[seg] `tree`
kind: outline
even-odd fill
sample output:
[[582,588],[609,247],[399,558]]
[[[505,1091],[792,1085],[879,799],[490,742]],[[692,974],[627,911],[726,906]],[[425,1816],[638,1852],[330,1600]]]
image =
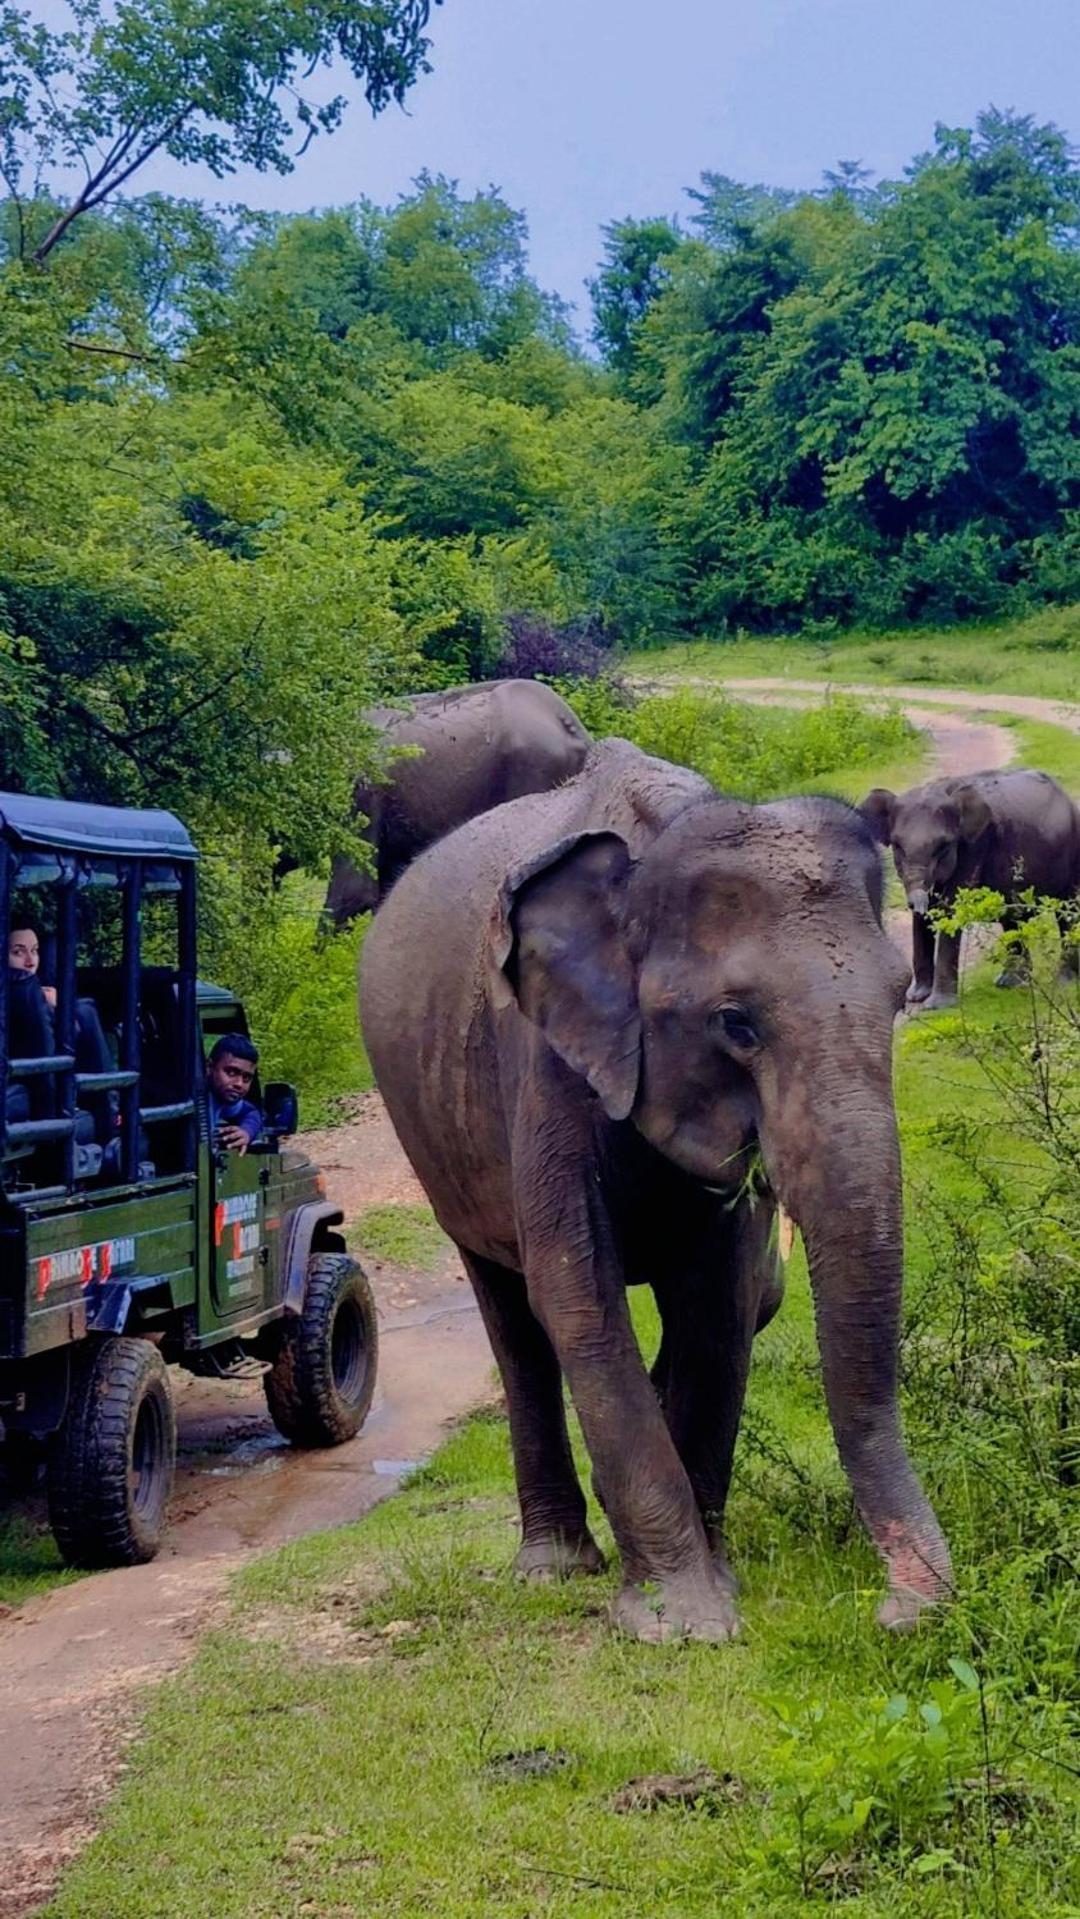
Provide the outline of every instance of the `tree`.
[[[201,163],[220,179],[244,165],[287,173],[314,138],[339,126],[347,103],[339,93],[319,103],[305,91],[314,74],[341,60],[359,82],[374,114],[403,97],[421,72],[428,71],[426,28],[433,0],[315,0],[253,8],[243,0],[96,0],[69,0],[71,26],[53,30],[9,0],[0,3],[0,171],[16,210],[21,252],[42,264],[75,221],[116,195],[154,155],[163,152],[183,164]],[[71,169],[84,175],[72,199],[38,229],[42,183]]]
[[706,241],[719,251],[727,251],[741,244],[745,238],[797,203],[801,195],[798,191],[771,187],[760,184],[747,185],[713,171],[705,171],[700,175],[700,187],[688,189],[688,197],[699,206],[692,219]]
[[624,375],[630,371],[635,355],[635,342],[640,322],[669,281],[671,257],[682,247],[682,238],[676,226],[664,217],[644,220],[626,219],[604,227],[604,259],[597,278],[587,283],[594,310],[592,337],[607,364]]

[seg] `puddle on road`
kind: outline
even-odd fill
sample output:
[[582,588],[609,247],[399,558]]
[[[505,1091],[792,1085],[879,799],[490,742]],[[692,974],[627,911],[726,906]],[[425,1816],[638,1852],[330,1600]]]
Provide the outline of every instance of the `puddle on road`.
[[426,1463],[430,1455],[426,1454],[414,1459],[377,1459],[372,1462],[372,1470],[377,1476],[392,1477],[403,1477],[417,1470]]
[[186,1471],[206,1476],[227,1476],[273,1472],[279,1469],[294,1452],[287,1441],[274,1430],[257,1432],[240,1439],[225,1439],[216,1443],[204,1444],[187,1454],[181,1446],[179,1463]]

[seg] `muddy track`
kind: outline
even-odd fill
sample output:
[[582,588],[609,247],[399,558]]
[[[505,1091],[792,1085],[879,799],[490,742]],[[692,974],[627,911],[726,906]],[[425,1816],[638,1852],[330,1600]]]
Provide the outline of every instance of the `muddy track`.
[[823,693],[830,690],[852,694],[861,698],[897,701],[923,712],[930,706],[977,714],[995,713],[1052,724],[1074,732],[1080,732],[1080,704],[1034,696],[940,688],[930,685],[875,685],[780,677],[766,678],[738,678],[715,681],[670,680],[669,685],[682,684],[719,685],[740,697],[749,697],[753,693]]
[[[260,1381],[217,1382],[175,1375],[180,1458],[166,1544],[153,1565],[95,1575],[30,1602],[0,1618],[0,1916],[32,1913],[48,1898],[63,1867],[92,1835],[137,1726],[143,1689],[183,1665],[223,1604],[230,1574],[256,1553],[306,1533],[353,1521],[397,1487],[406,1470],[438,1445],[451,1422],[492,1395],[491,1350],[456,1254],[450,1251],[432,1273],[370,1262],[381,1328],[379,1381],[372,1411],[358,1439],[334,1451],[296,1454],[278,1437],[267,1415]],[[350,1221],[369,1205],[423,1199],[377,1095],[369,1095],[347,1126],[302,1141],[326,1171],[328,1190]],[[41,1517],[40,1495],[22,1506],[29,1518]]]
[[909,711],[914,723],[933,731],[929,707],[979,715],[994,713],[1056,725],[1073,732],[1080,732],[1080,704],[1035,696],[939,688],[935,685],[879,685],[782,676],[725,678],[697,676],[663,675],[654,677],[637,676],[632,683],[641,691],[673,691],[686,687],[727,691],[737,698],[751,700],[758,696],[780,704],[801,705],[803,696],[820,695],[830,692],[847,693],[872,701],[899,702]]

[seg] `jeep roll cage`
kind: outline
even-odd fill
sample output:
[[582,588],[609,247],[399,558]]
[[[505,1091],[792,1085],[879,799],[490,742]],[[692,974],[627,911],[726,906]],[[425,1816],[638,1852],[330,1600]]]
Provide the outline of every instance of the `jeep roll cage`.
[[[136,811],[0,792],[0,934],[6,943],[0,1004],[0,1161],[5,1199],[36,1202],[81,1192],[88,1182],[128,1185],[143,1177],[144,1143],[158,1128],[169,1127],[171,1172],[193,1172],[197,1164],[197,1105],[202,1086],[197,1071],[195,848],[181,822],[166,811]],[[29,888],[55,898],[55,1013],[43,1014],[44,997],[30,974],[24,983],[7,963],[6,950],[20,889]],[[121,936],[119,965],[79,969],[79,901],[94,888],[112,889],[119,895]],[[143,965],[143,901],[153,894],[176,898],[176,944],[169,966]],[[170,1008],[169,1078],[166,1098],[144,1085],[143,1032],[153,1004]],[[111,1043],[107,1043],[98,1004],[104,992]],[[104,1141],[93,1109],[108,1116]]]

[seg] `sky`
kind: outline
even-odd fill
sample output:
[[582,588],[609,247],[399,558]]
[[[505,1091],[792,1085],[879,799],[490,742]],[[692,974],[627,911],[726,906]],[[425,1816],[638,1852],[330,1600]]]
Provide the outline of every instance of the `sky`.
[[404,111],[393,106],[374,120],[362,99],[355,100],[339,133],[316,142],[290,177],[241,173],[224,183],[168,162],[141,176],[143,187],[295,211],[367,198],[391,205],[422,168],[445,173],[467,193],[493,185],[529,219],[532,269],[540,284],[576,304],[579,327],[588,328],[586,280],[600,261],[603,225],[617,218],[691,214],[685,191],[705,169],[775,186],[814,186],[839,158],[860,160],[881,177],[896,177],[913,155],[929,146],[936,121],[965,126],[989,103],[1052,120],[1080,140],[1080,5],[1067,0],[740,0],[444,0],[430,26],[432,72],[411,91]]

